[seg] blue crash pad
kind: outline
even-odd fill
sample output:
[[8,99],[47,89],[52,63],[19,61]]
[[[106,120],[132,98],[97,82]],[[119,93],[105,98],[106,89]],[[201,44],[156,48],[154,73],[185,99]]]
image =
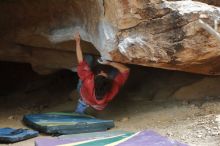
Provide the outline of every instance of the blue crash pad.
[[25,115],[23,119],[24,123],[32,128],[44,133],[49,134],[55,135],[70,134],[74,134],[91,132],[104,131],[106,130],[114,127],[114,122],[111,120],[103,120],[97,119],[91,116],[78,114],[76,113],[47,113],[43,114],[33,114]]
[[24,140],[38,136],[39,133],[36,131],[24,129],[20,129],[6,128],[0,128],[0,143],[12,143]]

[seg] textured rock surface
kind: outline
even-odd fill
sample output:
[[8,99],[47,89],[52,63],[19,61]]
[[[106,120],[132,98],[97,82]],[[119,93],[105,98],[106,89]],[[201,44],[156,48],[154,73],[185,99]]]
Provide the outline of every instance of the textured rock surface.
[[[219,9],[199,2],[184,1],[170,2],[153,1],[147,4],[146,1],[139,2],[139,7],[144,6],[144,7],[137,9],[133,17],[130,12],[130,21],[136,19],[138,14],[141,18],[138,23],[134,24],[132,28],[129,26],[120,30],[120,34],[118,35],[119,41],[119,49],[112,52],[113,60],[121,60],[122,56],[126,57],[124,61],[149,66],[164,68],[181,70],[185,71],[209,74],[219,74],[219,67],[218,63],[219,57],[219,42],[208,33],[197,25],[197,21],[202,13],[211,18],[205,21],[212,23],[214,18],[219,16]],[[130,6],[128,11],[132,12],[133,7],[137,8],[138,4],[134,5],[136,1],[132,1],[133,3],[129,3]],[[123,56],[118,55],[120,51]],[[124,20],[121,17],[120,20]]]
[[[98,1],[87,0],[85,1],[77,0],[73,1],[47,0],[8,0],[0,1],[0,16],[1,40],[0,59],[3,60],[26,62],[31,63],[33,68],[40,73],[48,73],[61,68],[72,68],[76,63],[74,50],[73,34],[81,28],[85,34],[81,34],[84,40],[93,41],[88,39],[93,39],[97,38],[96,35],[99,21],[100,7]],[[95,54],[99,54],[92,45],[92,44],[85,41],[81,44],[85,52]]]
[[220,6],[220,1],[218,0],[196,0],[198,1],[206,3],[211,5]]
[[[220,18],[220,8],[198,2],[186,1],[144,0],[73,0],[69,1],[49,0],[5,0],[0,2],[0,27],[2,31],[0,34],[1,39],[0,60],[27,62],[31,63],[34,69],[42,73],[47,73],[62,68],[70,68],[76,65],[74,49],[73,36],[75,32],[79,31],[84,41],[83,46],[84,52],[98,55],[99,53],[104,57],[108,59],[126,63],[136,64],[145,66],[205,74],[209,74],[213,75],[220,74],[220,65],[218,62],[220,59],[220,42],[197,24],[197,21],[201,15],[208,17],[204,21],[212,25],[214,19]],[[209,1],[209,4],[219,5],[219,1]]]

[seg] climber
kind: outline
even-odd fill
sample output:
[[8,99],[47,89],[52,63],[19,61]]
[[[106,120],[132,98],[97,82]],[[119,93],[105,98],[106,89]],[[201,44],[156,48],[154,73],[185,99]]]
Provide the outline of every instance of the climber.
[[118,92],[127,79],[128,78],[130,69],[126,66],[122,64],[105,60],[99,59],[98,62],[106,66],[111,66],[114,70],[109,73],[102,70],[101,70],[96,73],[95,74],[92,70],[93,64],[93,57],[91,56],[85,55],[83,59],[83,55],[80,44],[80,35],[78,32],[76,36],[75,35],[76,47],[76,51],[78,63],[77,71],[79,78],[79,82],[77,86],[77,89],[79,93],[80,97],[77,106],[75,110],[76,113],[84,114],[85,110],[89,107],[91,107],[96,110],[103,110],[107,105],[114,97]]

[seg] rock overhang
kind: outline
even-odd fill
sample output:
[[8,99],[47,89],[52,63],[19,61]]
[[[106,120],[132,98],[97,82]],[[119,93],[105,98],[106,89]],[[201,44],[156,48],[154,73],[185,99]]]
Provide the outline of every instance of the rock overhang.
[[[220,8],[199,2],[191,1],[174,1],[158,0],[154,1],[136,0],[86,0],[82,1],[78,0],[66,1],[41,1],[43,0],[33,1],[24,0],[22,1],[5,1],[0,4],[2,13],[1,18],[6,20],[1,22],[1,26],[4,30],[1,36],[2,40],[2,44],[10,43],[10,48],[14,48],[14,50],[20,49],[26,59],[13,59],[16,60],[30,62],[36,68],[41,66],[55,70],[61,68],[70,68],[77,63],[71,62],[75,55],[73,47],[73,36],[76,32],[80,32],[83,40],[94,45],[97,50],[93,49],[85,49],[85,52],[100,55],[107,59],[124,63],[134,64],[152,67],[183,71],[204,74],[216,75],[220,74],[220,64],[218,63],[220,52],[219,41],[196,23],[202,14],[208,16],[204,21],[213,27],[214,19],[219,19],[220,15]],[[8,59],[9,60],[20,56],[11,51],[7,58],[7,51],[0,56],[1,60]],[[42,56],[49,58],[49,61],[42,61]],[[54,50],[57,57],[52,57]],[[91,47],[88,44],[83,47]],[[58,58],[60,61],[53,61]],[[7,12],[8,16],[4,16]],[[8,50],[8,48],[1,51]]]

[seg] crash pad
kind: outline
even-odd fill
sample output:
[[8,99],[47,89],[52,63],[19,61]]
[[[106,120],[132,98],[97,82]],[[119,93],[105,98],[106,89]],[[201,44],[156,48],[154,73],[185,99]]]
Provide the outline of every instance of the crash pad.
[[111,131],[86,134],[85,135],[85,137],[83,137],[84,134],[76,135],[71,135],[63,136],[55,138],[41,138],[36,140],[35,145],[36,146],[43,146],[47,145],[54,146],[140,146],[186,146],[188,145],[184,144],[178,142],[174,140],[171,140],[166,137],[162,136],[159,134],[153,131],[149,130],[146,131],[136,132],[135,133],[131,132],[115,131]]
[[174,140],[168,139],[168,138],[157,133],[153,131],[149,130],[150,131],[144,131],[138,132],[128,139],[120,142],[116,145],[119,146],[135,146],[133,145],[142,146],[188,146],[185,144],[181,143]]
[[88,138],[102,138],[114,136],[124,134],[130,133],[132,134],[135,132],[131,132],[119,130],[113,130],[115,131],[110,131],[98,132],[84,133],[80,134],[76,134],[62,135],[57,138],[62,139],[73,139]]
[[35,142],[35,146],[43,146],[47,145],[54,146],[66,144],[69,144],[79,142],[91,140],[98,139],[103,139],[113,137],[117,137],[121,138],[129,136],[135,133],[131,132],[121,131],[106,131],[104,132],[99,132],[85,133],[79,134],[63,135],[58,137],[50,138],[38,138]]
[[114,127],[114,122],[111,120],[105,120],[97,119],[91,116],[74,113],[47,113],[43,114],[33,114],[25,115],[23,119],[24,123],[32,128],[44,133],[56,135],[70,134],[85,133],[89,132],[106,131],[106,130]]
[[25,129],[21,129],[5,128],[0,128],[0,143],[12,143],[28,139],[38,136],[39,133],[36,131]]

